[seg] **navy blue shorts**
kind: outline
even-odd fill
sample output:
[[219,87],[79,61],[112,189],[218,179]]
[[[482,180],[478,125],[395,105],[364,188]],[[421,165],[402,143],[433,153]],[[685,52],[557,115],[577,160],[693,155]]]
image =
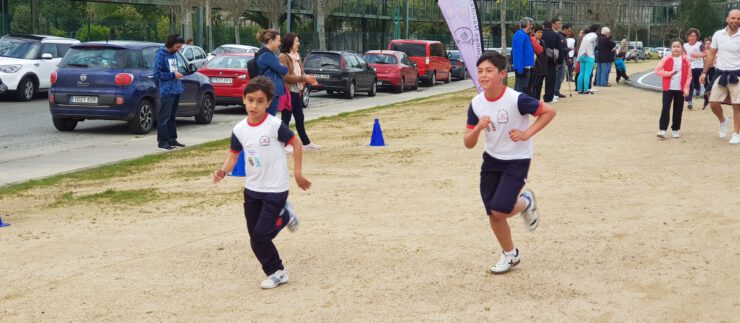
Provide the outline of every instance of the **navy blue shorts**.
[[484,152],[483,155],[483,163],[481,167],[480,192],[487,216],[493,211],[504,213],[511,213],[518,199],[520,193],[526,182],[531,159],[505,160],[497,159]]

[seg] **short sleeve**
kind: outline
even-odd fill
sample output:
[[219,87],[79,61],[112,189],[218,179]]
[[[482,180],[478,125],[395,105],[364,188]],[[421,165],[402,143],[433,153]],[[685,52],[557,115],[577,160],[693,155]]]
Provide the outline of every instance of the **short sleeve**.
[[285,123],[281,123],[281,124],[278,130],[278,139],[279,141],[284,143],[286,146],[291,143],[291,142],[295,136],[293,132],[288,127]]
[[530,114],[534,116],[538,116],[541,112],[542,104],[540,101],[526,94],[522,93],[518,96],[518,101],[517,103],[520,114],[523,115]]
[[232,133],[231,142],[231,147],[230,149],[232,153],[239,153],[243,150],[243,146],[234,133]]
[[718,48],[718,33],[722,31],[718,31],[717,33],[716,31],[712,38],[711,44],[711,48],[716,49]]
[[469,106],[468,113],[467,128],[472,129],[478,124],[479,120],[478,116],[476,115],[474,111],[471,103]]

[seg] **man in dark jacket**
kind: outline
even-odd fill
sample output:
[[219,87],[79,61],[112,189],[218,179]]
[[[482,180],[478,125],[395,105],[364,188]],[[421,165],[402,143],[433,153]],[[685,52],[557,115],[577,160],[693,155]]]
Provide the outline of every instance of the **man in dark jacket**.
[[557,70],[556,66],[559,62],[562,64],[560,52],[562,44],[560,35],[553,30],[553,25],[551,21],[546,21],[543,25],[544,29],[543,36],[543,40],[545,44],[545,50],[548,58],[547,71],[545,78],[545,93],[543,99],[545,103],[556,102],[554,99],[555,92],[556,70]]
[[597,41],[598,47],[599,48],[596,60],[597,64],[597,71],[595,83],[596,86],[608,86],[609,76],[611,70],[611,66],[615,60],[615,55],[614,51],[616,44],[612,41],[611,32],[608,27],[603,27]]
[[179,34],[170,34],[167,39],[165,45],[159,49],[156,53],[154,62],[153,73],[154,80],[158,82],[160,93],[160,108],[157,115],[158,126],[157,131],[158,149],[163,150],[171,150],[176,147],[182,147],[186,146],[177,141],[176,122],[177,111],[180,95],[185,90],[181,81],[183,74],[178,71],[177,57],[177,53],[182,47],[184,40]]
[[556,67],[555,94],[556,97],[561,98],[565,97],[560,91],[562,83],[564,80],[566,74],[567,66],[568,54],[570,50],[567,44],[567,39],[572,28],[571,26],[567,24],[563,26],[559,18],[552,18],[553,30],[557,32],[560,36],[561,41],[561,45],[559,51],[559,56],[557,61],[558,65]]

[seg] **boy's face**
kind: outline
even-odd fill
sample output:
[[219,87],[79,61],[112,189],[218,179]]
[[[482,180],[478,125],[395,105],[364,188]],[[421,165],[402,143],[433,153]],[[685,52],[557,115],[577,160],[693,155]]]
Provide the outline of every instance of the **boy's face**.
[[271,100],[267,100],[267,96],[263,91],[259,90],[259,91],[248,93],[243,97],[243,102],[248,115],[252,116],[259,117],[263,116],[269,106],[270,106]]
[[503,78],[506,77],[506,71],[501,71],[494,65],[489,61],[485,59],[478,67],[478,79],[479,83],[484,90],[489,90],[494,89],[503,84]]
[[694,44],[697,40],[697,35],[694,33],[692,33],[688,35],[688,39],[689,43]]

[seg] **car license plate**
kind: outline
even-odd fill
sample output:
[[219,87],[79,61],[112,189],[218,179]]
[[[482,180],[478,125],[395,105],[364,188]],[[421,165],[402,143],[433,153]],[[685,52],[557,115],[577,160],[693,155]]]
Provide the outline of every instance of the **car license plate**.
[[70,103],[74,103],[93,104],[98,104],[98,97],[94,96],[71,96],[70,99]]
[[315,74],[314,77],[318,79],[329,79],[330,77],[330,75],[324,74]]
[[383,81],[377,81],[377,86],[379,86],[383,85]]
[[216,84],[231,84],[233,83],[233,79],[231,78],[224,78],[218,77],[215,77],[211,78],[211,83]]

